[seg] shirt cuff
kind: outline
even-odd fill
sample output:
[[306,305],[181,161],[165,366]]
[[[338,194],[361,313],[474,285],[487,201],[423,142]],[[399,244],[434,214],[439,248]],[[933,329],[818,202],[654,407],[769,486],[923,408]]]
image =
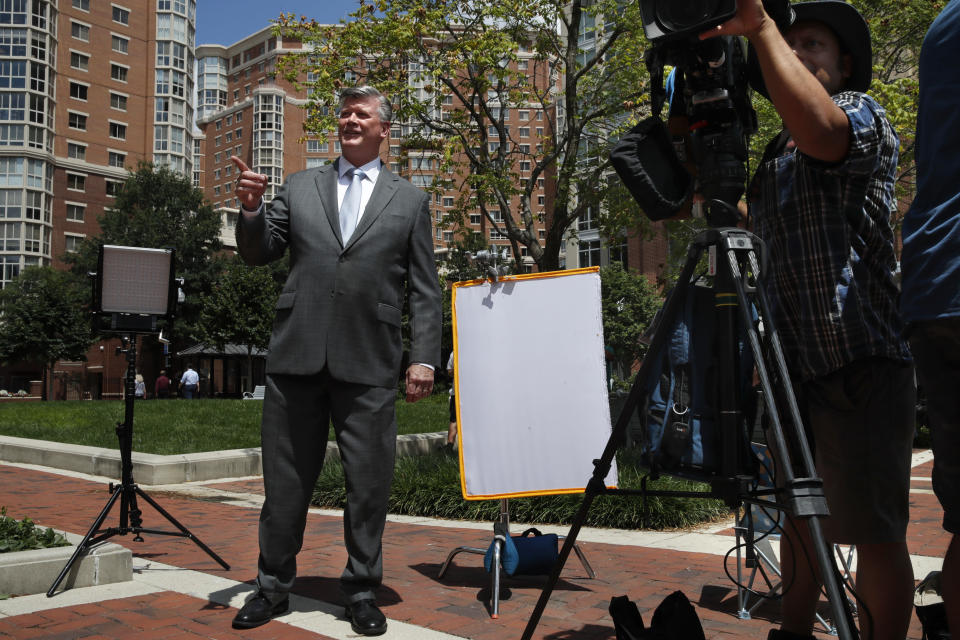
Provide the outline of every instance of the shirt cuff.
[[247,218],[253,217],[260,214],[263,208],[263,200],[260,205],[256,210],[249,210],[242,205],[240,206],[240,210],[243,216]]
[[416,362],[410,364],[413,365],[418,365],[423,366],[430,369],[430,370],[435,371],[435,367],[429,364]]

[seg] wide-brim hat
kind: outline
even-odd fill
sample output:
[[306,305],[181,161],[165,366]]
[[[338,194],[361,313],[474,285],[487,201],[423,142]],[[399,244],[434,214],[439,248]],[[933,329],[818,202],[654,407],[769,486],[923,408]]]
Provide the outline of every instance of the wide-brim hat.
[[[813,21],[821,22],[831,28],[839,41],[842,53],[851,55],[851,74],[844,85],[844,89],[865,92],[869,89],[872,79],[872,49],[868,25],[857,9],[843,0],[815,0],[815,1],[791,3],[795,16],[794,24],[798,22]],[[769,99],[759,62],[755,50],[752,45],[748,47],[747,63],[748,67],[748,80],[753,89]]]

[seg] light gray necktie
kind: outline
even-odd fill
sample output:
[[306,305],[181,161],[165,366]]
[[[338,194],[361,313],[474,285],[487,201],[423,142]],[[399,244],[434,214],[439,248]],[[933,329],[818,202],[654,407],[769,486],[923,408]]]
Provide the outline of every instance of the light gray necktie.
[[356,227],[360,212],[362,181],[365,175],[363,171],[357,168],[352,168],[346,174],[353,177],[345,193],[339,212],[341,234],[344,245],[348,242]]

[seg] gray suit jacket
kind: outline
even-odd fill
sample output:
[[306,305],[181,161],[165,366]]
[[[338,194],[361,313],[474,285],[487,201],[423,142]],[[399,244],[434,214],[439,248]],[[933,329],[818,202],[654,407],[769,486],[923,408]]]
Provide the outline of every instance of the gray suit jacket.
[[334,378],[344,381],[392,388],[400,377],[403,346],[400,329],[405,289],[409,289],[410,361],[440,366],[441,294],[434,258],[428,195],[382,167],[373,193],[347,246],[342,246],[336,189],[338,171],[335,164],[290,174],[268,207],[252,219],[240,214],[236,231],[239,253],[248,264],[263,265],[290,251],[290,273],[279,298],[267,362],[267,373],[308,375],[320,372],[325,365]]

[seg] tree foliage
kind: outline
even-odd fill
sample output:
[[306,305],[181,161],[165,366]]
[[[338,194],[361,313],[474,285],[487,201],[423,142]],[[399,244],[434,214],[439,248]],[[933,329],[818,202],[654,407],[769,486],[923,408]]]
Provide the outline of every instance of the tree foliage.
[[[607,190],[610,144],[628,124],[633,111],[643,104],[648,75],[642,62],[642,30],[637,3],[608,0],[380,0],[361,4],[352,21],[330,27],[290,15],[280,18],[278,32],[299,39],[309,46],[280,60],[278,72],[294,83],[310,74],[307,134],[321,136],[333,128],[336,93],[346,82],[378,86],[397,106],[394,121],[401,124],[403,152],[430,150],[439,164],[433,190],[455,189],[459,194],[445,221],[449,226],[464,222],[471,211],[479,210],[490,227],[509,239],[515,261],[520,259],[522,246],[541,270],[557,270],[565,234],[589,206],[596,211]],[[519,137],[518,126],[508,124],[509,114],[523,108],[536,116],[542,106],[543,120],[531,119],[530,128],[543,127],[543,139]],[[549,212],[536,199],[539,180],[548,185]],[[535,222],[545,216],[546,236],[539,239]],[[616,206],[636,206],[621,199]]]
[[[7,363],[20,361],[39,362],[43,364],[48,382],[55,362],[59,360],[84,360],[87,349],[93,340],[89,312],[90,289],[70,273],[59,271],[51,267],[27,267],[0,292],[0,361]],[[45,399],[49,397],[46,383],[44,389]]]
[[267,350],[277,301],[281,286],[269,267],[253,267],[246,265],[237,255],[218,263],[219,269],[217,285],[209,295],[204,298],[200,312],[197,337],[204,344],[215,346],[222,352],[227,344],[237,344],[247,348],[247,380],[253,381],[252,358],[254,350]]
[[75,272],[81,274],[96,270],[99,247],[104,244],[175,249],[175,269],[177,276],[184,279],[183,290],[187,299],[179,307],[172,338],[180,346],[194,339],[202,299],[212,288],[211,256],[223,246],[220,241],[221,217],[204,198],[202,191],[193,187],[190,179],[165,167],[154,167],[151,163],[141,162],[129,176],[116,196],[113,206],[97,218],[102,234],[84,239],[77,253],[64,256]]
[[600,269],[602,309],[605,347],[608,351],[608,359],[612,359],[615,364],[615,369],[625,379],[629,377],[633,365],[642,359],[648,346],[639,340],[648,327],[663,302],[658,293],[656,287],[643,276],[627,270],[617,261]]

